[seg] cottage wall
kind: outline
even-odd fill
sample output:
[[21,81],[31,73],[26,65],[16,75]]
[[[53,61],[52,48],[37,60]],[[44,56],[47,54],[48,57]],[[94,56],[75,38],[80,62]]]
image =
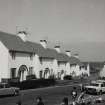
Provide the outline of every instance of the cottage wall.
[[[17,52],[15,53],[15,58],[13,58],[11,53],[9,53],[9,71],[10,71],[9,75],[10,74],[10,78],[11,78],[11,70],[12,68],[16,68],[16,78],[18,76],[18,71],[19,71],[19,69],[22,65],[25,65],[27,67],[27,70],[25,71],[25,74],[24,74],[24,81],[26,79],[26,75],[28,75],[28,72],[30,67],[33,67],[33,63],[32,63],[33,62],[33,59],[30,58],[30,54],[29,53],[19,53]],[[28,70],[28,71],[27,71]]]
[[70,64],[69,61],[66,65],[66,75],[70,75]]
[[0,63],[0,81],[1,83],[1,79],[4,78],[9,78],[9,74],[8,65],[9,61],[8,63],[8,49],[4,46],[2,42],[0,40],[0,60],[1,58]]
[[41,65],[39,56],[36,54],[35,55],[33,59],[33,63],[32,64],[34,68],[33,71],[37,78],[40,78]]
[[75,65],[70,65],[70,74],[73,76],[79,76],[80,75],[80,71],[79,66],[78,64],[73,64]]
[[55,58],[53,61],[53,68],[52,66],[55,77],[59,76],[58,75],[58,62]]

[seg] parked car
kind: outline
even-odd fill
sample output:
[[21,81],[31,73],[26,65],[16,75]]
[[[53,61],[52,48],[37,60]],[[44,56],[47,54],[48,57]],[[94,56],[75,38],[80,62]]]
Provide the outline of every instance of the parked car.
[[105,80],[96,80],[97,82],[101,82],[101,83],[105,84]]
[[105,84],[101,82],[95,81],[93,81],[89,84],[91,85],[84,86],[84,88],[86,91],[86,93],[90,93],[103,94],[101,93],[105,92]]
[[16,87],[10,87],[9,84],[5,83],[0,83],[0,97],[6,96],[10,96],[15,95],[13,96],[19,95],[20,89]]

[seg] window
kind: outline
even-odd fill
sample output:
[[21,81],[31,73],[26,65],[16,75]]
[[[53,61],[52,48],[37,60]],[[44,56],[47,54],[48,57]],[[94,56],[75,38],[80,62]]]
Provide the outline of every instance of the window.
[[15,78],[16,76],[16,68],[11,68],[11,78]]
[[32,75],[33,73],[33,67],[29,67],[29,75]]
[[82,68],[80,65],[79,69],[81,70]]
[[30,54],[30,60],[33,60],[34,54]]
[[15,60],[16,54],[15,52],[11,52],[12,59]]
[[40,59],[40,63],[43,64],[43,61],[41,56]]
[[105,84],[101,84],[101,87],[105,87]]
[[89,85],[93,86],[97,86],[98,88],[99,84],[95,83],[92,83]]
[[87,66],[85,66],[85,70],[87,70]]
[[43,76],[43,71],[41,70],[40,72],[39,70],[39,75],[41,79]]

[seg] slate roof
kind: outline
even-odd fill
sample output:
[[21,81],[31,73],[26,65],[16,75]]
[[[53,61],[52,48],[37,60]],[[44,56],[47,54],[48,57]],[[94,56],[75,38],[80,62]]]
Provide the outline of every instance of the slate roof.
[[47,57],[52,58],[56,58],[57,52],[56,50],[50,48],[46,48],[44,52],[42,57],[46,57],[49,58]]
[[28,41],[24,42],[21,38],[15,35],[9,34],[4,32],[0,32],[0,39],[4,45],[8,48],[9,51],[14,51],[25,52],[32,53],[36,53],[40,56],[38,57],[44,57],[49,58],[47,57],[51,58],[55,58],[57,53],[54,49],[50,49],[50,48],[45,49],[42,47],[43,46],[37,43]]
[[58,53],[56,57],[58,61],[67,62],[69,61],[69,57],[65,54],[63,53]]
[[8,34],[10,33],[0,32],[0,42],[1,40],[3,44],[7,47],[9,51],[16,51],[23,52],[32,53],[36,53],[40,56],[39,57],[51,58],[55,58],[59,61],[68,62],[69,60],[70,64],[77,64],[81,65],[81,64],[80,60],[74,57],[70,57],[70,59],[66,54],[62,53],[58,53],[55,49],[47,48],[46,49],[42,47],[43,46],[37,43],[28,41],[24,42],[21,38],[16,35]]
[[26,41],[25,44],[30,47],[31,51],[39,55],[39,56],[43,56],[44,51],[45,49],[39,44],[34,42]]
[[21,38],[15,35],[12,35],[4,32],[0,32],[0,40],[9,50],[9,51],[13,50],[11,51],[17,51],[26,52],[30,52],[28,53],[32,52],[30,47],[25,44],[21,39]]
[[41,46],[43,45],[33,42],[28,41],[26,42],[27,46],[31,46],[29,47],[31,48],[33,52],[37,53],[39,56],[39,57],[52,58],[56,58],[56,56],[57,52],[53,49],[47,48],[46,49]]
[[79,66],[83,66],[83,62],[82,64],[81,62],[78,58],[71,56],[69,59],[69,61],[71,65],[74,64],[78,64]]

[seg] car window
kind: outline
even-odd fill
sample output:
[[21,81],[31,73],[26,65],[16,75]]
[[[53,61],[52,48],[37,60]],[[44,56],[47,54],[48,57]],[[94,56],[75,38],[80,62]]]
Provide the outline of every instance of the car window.
[[96,83],[92,83],[89,85],[94,86],[98,86],[100,85]]
[[105,87],[105,84],[101,84],[101,87]]
[[103,83],[102,85],[101,83],[101,87],[104,87]]

